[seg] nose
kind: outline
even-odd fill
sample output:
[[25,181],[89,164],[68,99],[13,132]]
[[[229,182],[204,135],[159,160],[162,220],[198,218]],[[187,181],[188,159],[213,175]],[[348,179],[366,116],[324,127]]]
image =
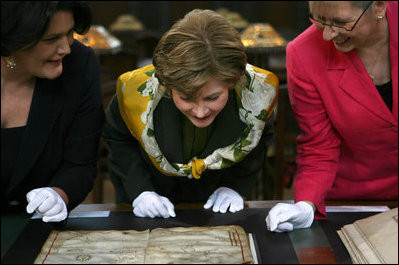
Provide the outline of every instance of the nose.
[[323,31],[323,38],[325,41],[329,41],[335,38],[338,34],[336,31],[334,31],[332,27],[328,25],[325,25]]
[[192,112],[195,117],[201,119],[205,117],[209,114],[209,110],[207,106],[205,104],[199,103],[201,104],[197,104],[193,107]]
[[65,36],[61,38],[57,46],[56,52],[60,55],[65,55],[70,54],[71,51],[70,46],[69,40],[67,36]]

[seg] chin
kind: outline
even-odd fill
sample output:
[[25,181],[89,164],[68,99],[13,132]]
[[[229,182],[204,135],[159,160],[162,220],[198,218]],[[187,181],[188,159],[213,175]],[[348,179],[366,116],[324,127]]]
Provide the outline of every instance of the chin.
[[334,43],[335,48],[339,51],[343,53],[346,53],[352,51],[354,49],[353,45],[348,44],[346,45],[337,45]]
[[201,122],[200,122],[196,120],[195,121],[193,120],[190,121],[198,128],[203,128],[207,127],[212,124],[213,120],[208,120]]
[[52,80],[58,78],[62,73],[62,68],[61,70],[53,71],[46,73],[45,72],[44,78]]

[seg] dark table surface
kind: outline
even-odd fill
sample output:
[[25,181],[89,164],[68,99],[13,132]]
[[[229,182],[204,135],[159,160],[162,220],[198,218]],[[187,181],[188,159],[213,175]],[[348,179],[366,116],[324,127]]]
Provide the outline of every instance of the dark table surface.
[[[32,263],[40,251],[43,244],[53,229],[64,230],[138,230],[153,229],[159,227],[174,227],[232,225],[240,225],[249,233],[253,234],[259,251],[258,255],[259,263],[306,263],[310,262],[321,263],[351,263],[350,257],[345,247],[341,241],[336,231],[340,229],[343,225],[352,223],[357,220],[376,214],[376,212],[334,212],[328,213],[328,218],[324,220],[315,220],[311,228],[307,229],[296,230],[290,233],[272,233],[266,229],[265,220],[270,208],[248,208],[236,213],[215,213],[211,210],[197,209],[184,209],[187,207],[176,207],[176,218],[163,219],[159,218],[138,218],[133,215],[129,206],[121,207],[113,207],[108,217],[89,217],[69,218],[63,224],[45,223],[38,219],[31,219],[22,233],[3,258],[2,263]],[[101,210],[110,209],[110,207],[101,206],[90,209]]]

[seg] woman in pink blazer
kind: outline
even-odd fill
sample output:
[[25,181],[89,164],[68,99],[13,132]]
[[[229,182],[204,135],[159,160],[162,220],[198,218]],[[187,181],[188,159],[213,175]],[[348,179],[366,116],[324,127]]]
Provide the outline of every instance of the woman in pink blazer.
[[310,19],[313,24],[287,46],[287,68],[288,86],[291,104],[302,133],[298,136],[297,175],[294,182],[295,204],[278,204],[270,211],[266,221],[269,230],[279,232],[290,231],[294,229],[310,227],[314,218],[326,218],[324,199],[339,200],[398,200],[398,2],[368,1],[348,1],[346,2],[310,2]]

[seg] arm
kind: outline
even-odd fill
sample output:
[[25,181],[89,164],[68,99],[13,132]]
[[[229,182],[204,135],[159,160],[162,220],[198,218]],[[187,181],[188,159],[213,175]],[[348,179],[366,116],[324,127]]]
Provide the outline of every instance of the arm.
[[103,136],[109,148],[110,152],[108,163],[114,178],[114,183],[124,201],[130,203],[144,191],[154,191],[154,188],[151,182],[151,176],[149,171],[147,168],[148,166],[141,156],[138,142],[131,134],[121,116],[118,105],[117,97],[114,96],[109,105],[106,111],[106,121],[104,129]]
[[274,111],[269,117],[266,122],[261,139],[260,140],[257,147],[252,150],[243,161],[232,167],[228,169],[222,178],[221,185],[222,186],[230,188],[238,192],[244,198],[249,196],[256,182],[257,178],[259,174],[262,169],[267,151],[268,146],[272,143],[275,136],[274,119]]
[[[68,126],[64,140],[63,162],[51,181],[48,186],[60,188],[65,194],[69,203],[68,208],[72,209],[82,202],[90,191],[92,187],[97,171],[96,167],[98,158],[98,148],[99,140],[104,120],[104,114],[102,102],[99,65],[94,53],[91,49],[83,58],[79,57],[79,65],[75,65],[75,60],[67,66],[72,67],[76,67],[76,70],[69,71],[66,77],[77,82],[79,81],[84,84],[66,88],[77,103],[76,111],[71,114],[71,110],[67,110],[66,115],[73,115],[72,121]],[[84,74],[78,71],[85,68]],[[83,80],[77,80],[76,75]],[[75,57],[79,55],[79,52]]]
[[297,139],[298,149],[298,154],[296,159],[297,167],[297,174],[294,181],[295,201],[309,201],[315,204],[317,209],[316,216],[321,217],[325,217],[325,211],[324,202],[326,194],[334,182],[335,175],[338,167],[339,150],[341,141],[333,127],[326,110],[317,84],[313,82],[308,71],[313,71],[316,67],[309,68],[303,67],[309,63],[304,61],[307,60],[299,57],[304,56],[291,45],[287,46],[287,67],[288,89],[291,105],[297,121],[302,133]]

